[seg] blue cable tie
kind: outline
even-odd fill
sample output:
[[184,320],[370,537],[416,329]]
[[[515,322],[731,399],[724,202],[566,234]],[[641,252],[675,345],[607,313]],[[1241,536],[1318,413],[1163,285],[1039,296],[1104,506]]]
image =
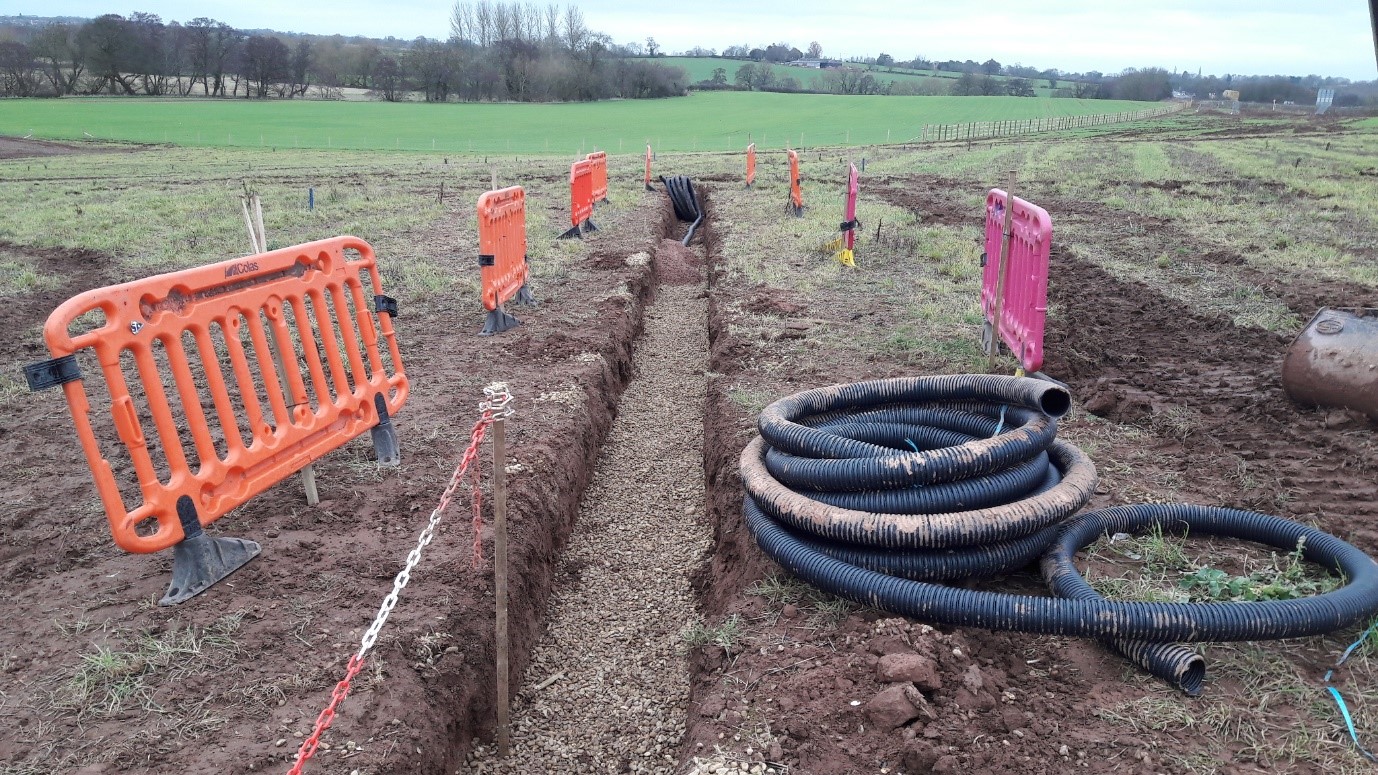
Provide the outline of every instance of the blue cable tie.
[[[1350,736],[1357,751],[1366,759],[1372,762],[1378,763],[1378,758],[1360,743],[1352,717],[1340,691],[1335,686],[1327,686],[1326,688],[1338,707]],[[1332,668],[1328,670],[1324,677],[1325,683],[1330,683],[1336,669],[1343,665],[1357,648],[1378,628],[1378,620],[1375,620],[1363,633],[1360,637],[1345,650]]]
[[1336,703],[1341,713],[1348,731],[1357,751],[1365,758],[1372,762],[1378,763],[1378,759],[1359,742],[1354,724],[1346,704],[1339,690],[1333,686],[1326,687]]
[[998,435],[1002,432],[1006,417],[1007,405],[1002,405],[998,424],[993,434],[993,437]]

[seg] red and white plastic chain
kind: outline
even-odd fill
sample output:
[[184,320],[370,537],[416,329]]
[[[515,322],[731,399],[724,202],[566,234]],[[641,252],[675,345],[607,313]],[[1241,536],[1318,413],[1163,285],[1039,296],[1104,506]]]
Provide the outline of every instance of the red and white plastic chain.
[[[404,567],[395,578],[393,588],[383,601],[372,623],[362,638],[360,648],[349,660],[345,676],[334,688],[329,705],[318,716],[312,734],[300,745],[295,762],[287,775],[300,775],[305,764],[315,753],[319,745],[321,736],[333,723],[338,705],[348,696],[352,681],[362,669],[368,652],[375,645],[379,632],[397,603],[400,592],[410,581],[411,573],[420,560],[422,550],[431,543],[442,515],[463,478],[464,472],[472,467],[477,458],[480,445],[496,414],[506,417],[512,412],[508,406],[511,398],[504,383],[496,383],[483,390],[487,399],[480,404],[481,417],[472,430],[470,442],[429,520],[419,537],[417,545],[409,553]],[[496,402],[494,396],[501,396]]]
[[[473,509],[472,527],[473,537],[471,562],[473,570],[480,570],[483,564],[482,541],[482,496],[478,468],[474,467],[471,482]],[[480,410],[494,421],[503,421],[513,413],[511,405],[512,397],[506,383],[496,382],[484,388],[486,400],[480,403]],[[505,461],[495,461],[495,465],[505,464]]]

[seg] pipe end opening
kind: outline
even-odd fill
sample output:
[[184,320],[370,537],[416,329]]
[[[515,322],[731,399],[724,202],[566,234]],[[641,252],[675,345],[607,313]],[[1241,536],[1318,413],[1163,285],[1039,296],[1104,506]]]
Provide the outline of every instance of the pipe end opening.
[[1179,688],[1187,695],[1193,697],[1200,696],[1204,686],[1206,668],[1204,658],[1197,654],[1188,661],[1177,682]]
[[1071,394],[1063,388],[1054,386],[1044,391],[1039,398],[1040,407],[1045,414],[1057,418],[1062,417],[1070,411],[1072,404]]

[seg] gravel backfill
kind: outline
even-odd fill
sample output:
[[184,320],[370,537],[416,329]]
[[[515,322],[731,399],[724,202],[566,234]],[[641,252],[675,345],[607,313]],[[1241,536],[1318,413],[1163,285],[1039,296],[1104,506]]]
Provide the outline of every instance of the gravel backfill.
[[702,283],[665,285],[647,315],[645,334],[636,356],[638,375],[624,392],[616,421],[601,452],[594,480],[582,502],[574,535],[560,560],[559,581],[548,615],[548,627],[512,704],[512,755],[500,760],[492,743],[475,748],[466,771],[478,773],[660,773],[673,771],[684,731],[689,695],[688,669],[681,633],[697,616],[689,575],[710,548],[709,528],[700,522],[703,501],[702,448],[707,340],[706,309]]

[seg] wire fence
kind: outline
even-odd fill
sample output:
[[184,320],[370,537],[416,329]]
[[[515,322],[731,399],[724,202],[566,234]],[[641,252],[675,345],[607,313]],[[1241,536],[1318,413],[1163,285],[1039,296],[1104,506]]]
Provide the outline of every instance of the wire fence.
[[1178,104],[1172,104],[1136,111],[1027,119],[924,125],[922,133],[908,142],[913,143],[972,140],[1046,132],[1063,131],[1087,127],[1133,122],[1152,119],[1180,111],[1185,106]]

